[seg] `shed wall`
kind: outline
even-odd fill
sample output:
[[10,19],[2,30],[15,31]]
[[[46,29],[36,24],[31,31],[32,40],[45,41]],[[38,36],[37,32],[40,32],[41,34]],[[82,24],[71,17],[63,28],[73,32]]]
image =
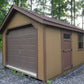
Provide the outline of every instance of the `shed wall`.
[[61,69],[62,71],[61,66],[62,68],[61,63],[61,34],[60,29],[56,28],[53,27],[53,28],[49,26],[46,28],[46,68],[47,76],[47,80],[56,76],[61,73]]
[[[74,67],[84,63],[84,48],[83,49],[80,49],[80,50],[78,49],[78,33],[77,32],[72,32],[72,62],[73,62],[73,65]],[[84,35],[83,35],[83,39],[84,39]],[[83,46],[84,47],[84,45]],[[84,41],[83,41],[84,42]],[[84,43],[83,44],[84,44]]]
[[[62,62],[61,53],[61,32],[59,28],[54,28],[53,26],[53,28],[49,26],[47,26],[45,30],[46,32],[45,37],[46,35],[46,70],[47,74],[46,75],[47,79],[53,78],[54,77],[62,72],[61,70],[62,70],[61,66],[62,68],[61,60]],[[44,80],[44,67],[43,63],[44,65],[43,61],[44,62],[43,58],[44,60],[43,55],[43,30],[44,26],[28,17],[25,16],[19,13],[16,13],[11,20],[11,21],[7,26],[7,27],[4,32],[3,35],[3,63],[4,67],[6,65],[5,61],[6,57],[6,35],[7,29],[9,29],[19,26],[24,25],[30,23],[32,23],[33,24],[36,29],[37,27],[38,33],[38,78],[42,80]],[[80,50],[78,50],[78,33],[76,32],[72,32],[72,58],[73,66],[76,66],[81,64],[84,63],[84,49]],[[84,39],[84,36],[83,37]]]
[[12,18],[8,25],[7,26],[7,27],[4,32],[3,35],[3,64],[5,67],[6,63],[5,64],[6,60],[5,62],[6,56],[6,34],[7,30],[15,27],[27,24],[32,23],[33,24],[36,29],[37,27],[38,35],[38,71],[37,75],[38,73],[38,78],[42,80],[44,80],[44,74],[43,76],[44,72],[43,73],[44,69],[43,66],[44,68],[43,63],[43,25],[42,25],[39,23],[38,23],[30,18],[23,15],[19,13],[16,13]]

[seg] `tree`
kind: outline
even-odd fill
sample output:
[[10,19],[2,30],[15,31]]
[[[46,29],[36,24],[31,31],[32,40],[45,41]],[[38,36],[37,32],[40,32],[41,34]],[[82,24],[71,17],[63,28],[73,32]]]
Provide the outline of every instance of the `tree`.
[[75,7],[76,9],[75,4],[75,0],[74,1],[74,27],[75,25]]
[[[1,22],[4,16],[5,16],[7,12],[6,7],[7,4],[8,7],[11,5],[7,3],[10,2],[11,2],[15,5],[25,8],[29,9],[36,12],[44,15],[51,16],[56,19],[59,20],[69,23],[70,23],[68,20],[69,19],[71,19],[71,23],[73,25],[75,25],[75,19],[80,15],[76,13],[81,9],[81,5],[80,0],[79,1],[71,0],[0,0],[0,2],[1,4],[5,4],[6,2],[6,5],[2,6],[3,5],[0,5],[1,10],[0,11],[4,11],[2,12],[4,13],[0,12],[0,18],[1,16],[0,20]],[[71,15],[70,13],[71,11]]]
[[27,8],[26,4],[27,0],[12,0],[14,5],[21,6],[19,7]]
[[[0,0],[0,27],[7,13],[7,7],[8,3],[7,0]],[[2,48],[2,35],[0,35],[0,48]]]
[[52,8],[51,13],[53,19],[54,16],[54,9],[53,11],[54,7],[53,0],[51,0],[51,10]]
[[31,1],[31,11],[32,9],[32,0]]
[[6,8],[8,3],[7,0],[0,0],[0,26],[7,13],[7,8]]
[[75,21],[78,17],[79,15],[80,17],[79,11],[81,8],[81,4],[80,0],[79,1],[73,0],[67,0],[67,4],[71,7],[70,8],[69,7],[67,11],[69,12],[70,10],[70,14],[71,22],[70,21],[71,25],[72,25],[76,26]]
[[84,1],[82,0],[81,0],[82,8],[82,29],[84,29]]
[[81,1],[80,0],[78,1],[74,0],[73,4],[74,3],[73,9],[74,15],[73,14],[74,21],[73,25],[76,26],[77,24],[76,25],[75,21],[80,15],[80,13],[79,13],[81,9],[82,5],[81,6]]
[[65,20],[65,17],[70,17],[70,15],[66,13],[67,9],[68,11],[67,2],[66,0],[51,0],[51,6],[52,10],[51,8],[51,14],[55,19],[63,21],[68,22],[66,18]]
[[84,29],[84,8],[82,11],[82,29]]
[[61,0],[59,0],[59,4],[58,2],[59,6],[59,19],[60,21],[61,9]]
[[50,3],[47,3],[50,1],[48,0],[36,0],[35,4],[36,2],[36,9],[35,7],[34,11],[40,14],[46,15],[50,15],[50,13],[47,13],[51,10],[50,9],[49,5],[46,5]]
[[71,26],[72,24],[72,0],[71,1]]

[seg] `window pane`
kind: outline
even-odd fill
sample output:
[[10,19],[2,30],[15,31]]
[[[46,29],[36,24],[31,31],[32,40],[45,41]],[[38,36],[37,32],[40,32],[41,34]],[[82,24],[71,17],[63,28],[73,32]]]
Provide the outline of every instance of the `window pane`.
[[83,43],[81,42],[79,42],[79,48],[83,48]]
[[79,34],[79,42],[82,42],[83,40],[83,35],[81,34]]
[[64,34],[64,39],[70,39],[70,34]]
[[78,48],[83,48],[83,34],[79,34],[78,37]]

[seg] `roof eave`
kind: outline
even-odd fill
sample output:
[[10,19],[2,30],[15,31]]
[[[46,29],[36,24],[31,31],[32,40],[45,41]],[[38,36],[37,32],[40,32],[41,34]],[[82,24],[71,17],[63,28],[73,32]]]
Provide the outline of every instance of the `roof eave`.
[[55,22],[49,19],[49,20],[38,16],[38,15],[33,14],[30,12],[25,11],[20,8],[16,6],[12,6],[9,11],[9,12],[3,22],[0,28],[0,33],[2,34],[5,29],[5,27],[7,24],[7,23],[10,19],[10,18],[14,13],[15,12],[17,11],[29,17],[38,22],[42,24],[48,25],[56,27],[63,29],[65,29],[78,32],[84,33],[84,30],[79,29],[75,27],[62,22],[56,20]]

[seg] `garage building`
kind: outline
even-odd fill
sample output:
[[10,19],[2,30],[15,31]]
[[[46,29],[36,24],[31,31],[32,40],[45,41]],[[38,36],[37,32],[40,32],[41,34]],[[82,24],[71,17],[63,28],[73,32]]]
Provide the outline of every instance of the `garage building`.
[[24,73],[41,80],[45,81],[54,77],[62,73],[67,70],[77,66],[84,63],[84,30],[79,29],[75,27],[60,21],[44,16],[28,10],[20,7],[14,6],[12,6],[4,20],[0,28],[0,32],[3,36],[3,40],[2,38],[3,44],[3,64],[4,66]]

